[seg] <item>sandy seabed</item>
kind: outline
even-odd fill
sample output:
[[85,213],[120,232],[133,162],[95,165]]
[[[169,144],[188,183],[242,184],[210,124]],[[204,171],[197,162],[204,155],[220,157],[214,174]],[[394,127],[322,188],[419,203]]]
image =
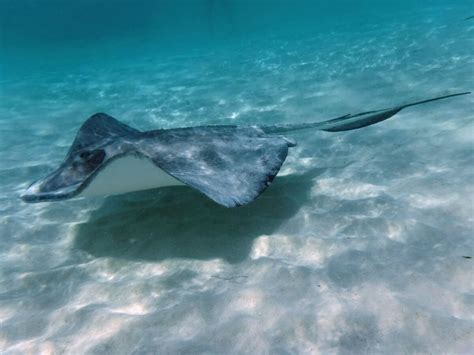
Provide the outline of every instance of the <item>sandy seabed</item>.
[[104,111],[139,129],[167,128],[205,124],[264,124],[315,121],[473,88],[473,22],[445,23],[429,17],[417,22],[370,25],[358,31],[333,32],[291,40],[279,38],[232,47],[177,56],[145,57],[107,69],[90,67],[69,71],[50,71],[2,81],[0,107],[0,350],[13,354],[92,353],[214,353],[471,353],[474,338],[473,297],[474,147],[473,95],[407,109],[384,123],[362,130],[339,133],[303,132],[292,135],[298,142],[272,186],[250,206],[227,210],[187,187],[175,187],[111,197],[28,205],[17,197],[24,188],[59,164],[81,123],[95,111]]

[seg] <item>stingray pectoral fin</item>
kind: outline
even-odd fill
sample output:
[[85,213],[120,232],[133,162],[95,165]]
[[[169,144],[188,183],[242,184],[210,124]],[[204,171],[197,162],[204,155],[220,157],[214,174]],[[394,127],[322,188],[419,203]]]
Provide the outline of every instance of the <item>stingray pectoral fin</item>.
[[129,147],[130,143],[139,138],[140,132],[104,113],[97,113],[86,120],[80,128],[64,160],[56,170],[31,184],[21,196],[25,202],[45,202],[62,200],[77,197],[95,178],[110,162],[127,153],[133,153],[133,148]]
[[[185,184],[197,190],[216,202],[226,207],[234,207],[244,205],[252,201],[260,195],[269,185],[278,172],[287,155],[289,143],[280,137],[256,135],[256,131],[231,127],[196,127],[192,128],[164,131],[156,137],[146,138],[141,145],[140,151],[151,159],[163,170]],[[157,145],[152,142],[157,139],[163,144]]]
[[121,137],[135,137],[141,132],[133,128],[104,113],[96,113],[85,121],[80,128],[69,150],[68,155],[72,155],[88,147],[98,144],[103,144],[113,139]]
[[349,114],[325,121],[319,122],[296,124],[283,125],[265,126],[259,126],[260,129],[267,133],[278,133],[289,132],[308,129],[316,129],[329,132],[337,132],[357,129],[372,125],[385,120],[395,115],[405,108],[422,104],[448,98],[458,96],[470,94],[470,92],[462,92],[464,93],[459,93],[442,96],[430,99],[407,104],[387,109],[372,111],[368,111],[355,114]]

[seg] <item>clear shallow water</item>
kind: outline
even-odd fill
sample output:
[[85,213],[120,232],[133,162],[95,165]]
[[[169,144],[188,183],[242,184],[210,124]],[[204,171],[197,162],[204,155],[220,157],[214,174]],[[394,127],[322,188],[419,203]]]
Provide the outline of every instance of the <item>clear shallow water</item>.
[[274,183],[256,202],[238,209],[224,209],[184,186],[111,197],[32,205],[24,204],[17,196],[33,180],[53,169],[63,158],[80,124],[93,113],[102,110],[140,129],[208,124],[288,123],[321,120],[347,113],[376,109],[456,91],[472,90],[474,22],[463,19],[474,12],[469,2],[364,3],[356,12],[351,1],[309,4],[227,2],[149,3],[116,3],[117,16],[109,16],[111,8],[96,9],[87,0],[72,10],[55,2],[25,2],[24,8],[7,1],[1,4],[2,41],[0,111],[0,350],[9,353],[246,353],[331,353],[470,352],[473,338],[473,285],[472,242],[474,212],[473,97],[469,96],[405,110],[389,121],[363,130],[343,133],[304,132],[292,135],[298,142]]

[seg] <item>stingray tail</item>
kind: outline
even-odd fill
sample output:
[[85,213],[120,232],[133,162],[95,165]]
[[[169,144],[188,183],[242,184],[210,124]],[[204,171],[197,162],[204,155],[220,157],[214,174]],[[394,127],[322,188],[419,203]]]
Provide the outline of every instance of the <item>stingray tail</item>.
[[362,128],[385,120],[393,116],[405,108],[417,105],[452,97],[470,94],[470,92],[462,92],[438,97],[430,99],[407,104],[392,108],[373,111],[369,111],[355,114],[349,114],[325,121],[319,122],[296,124],[275,125],[269,126],[258,126],[266,133],[281,133],[309,129],[316,129],[329,132],[335,132],[351,130]]

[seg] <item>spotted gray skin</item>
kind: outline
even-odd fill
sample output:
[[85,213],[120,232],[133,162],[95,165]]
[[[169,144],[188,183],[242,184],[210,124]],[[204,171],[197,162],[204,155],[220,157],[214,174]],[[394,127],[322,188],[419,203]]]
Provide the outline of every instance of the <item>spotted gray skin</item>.
[[390,118],[404,108],[450,97],[468,94],[458,93],[387,109],[346,115],[322,122],[299,124],[264,126],[204,126],[142,132],[128,126],[104,113],[98,113],[89,118],[81,127],[66,157],[57,170],[32,184],[21,197],[26,202],[41,202],[62,200],[72,198],[80,194],[111,161],[127,155],[134,155],[149,159],[158,167],[183,183],[199,191],[224,207],[232,207],[244,205],[254,200],[267,188],[277,174],[287,155],[289,148],[297,145],[293,140],[276,134],[306,129],[315,129],[331,132],[337,132],[362,128]]

